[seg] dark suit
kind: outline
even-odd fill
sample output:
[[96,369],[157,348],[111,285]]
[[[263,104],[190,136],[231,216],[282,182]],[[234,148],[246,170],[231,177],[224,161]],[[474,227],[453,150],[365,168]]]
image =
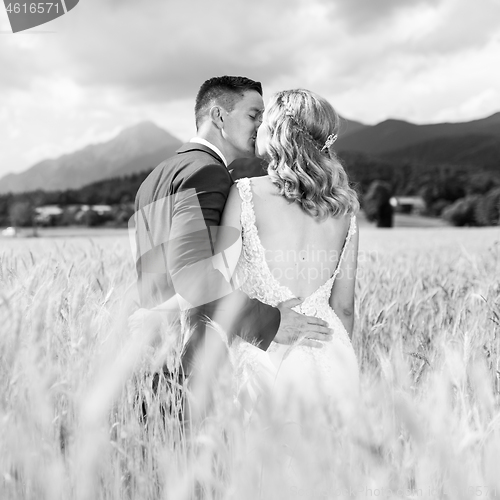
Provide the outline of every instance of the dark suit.
[[246,177],[258,177],[267,175],[267,168],[268,164],[265,160],[255,157],[253,158],[243,158],[234,160],[228,167],[228,169],[234,181],[241,178]]
[[230,174],[217,154],[207,147],[196,143],[187,143],[178,150],[176,155],[160,164],[147,178],[140,187],[136,199],[137,268],[139,292],[142,307],[151,308],[167,300],[177,292],[190,303],[195,306],[188,311],[189,322],[192,333],[185,347],[181,364],[186,376],[192,371],[193,358],[205,336],[205,320],[230,307],[235,296],[241,305],[237,311],[229,311],[231,318],[226,324],[222,323],[229,336],[238,335],[266,350],[273,339],[279,327],[280,317],[278,309],[249,298],[239,290],[234,291],[219,271],[213,268],[211,259],[214,254],[214,229],[220,225],[222,213],[233,181]]

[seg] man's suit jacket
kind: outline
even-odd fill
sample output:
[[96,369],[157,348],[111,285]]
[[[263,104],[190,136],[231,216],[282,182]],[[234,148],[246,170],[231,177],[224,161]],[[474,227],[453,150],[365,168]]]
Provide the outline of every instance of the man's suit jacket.
[[237,311],[231,311],[232,321],[221,326],[229,328],[228,336],[237,335],[265,350],[273,339],[279,327],[280,315],[277,309],[250,298],[240,291],[233,289],[221,273],[211,265],[214,252],[214,229],[220,225],[223,210],[233,181],[227,169],[217,154],[206,146],[196,143],[187,143],[180,148],[175,156],[166,160],[153,170],[140,187],[136,197],[136,229],[138,286],[142,307],[150,308],[158,305],[178,293],[194,306],[188,312],[191,334],[183,354],[183,370],[189,374],[194,356],[205,336],[205,320],[234,303],[234,297],[241,305]]
[[246,177],[252,178],[253,177],[258,177],[267,175],[267,162],[260,158],[255,157],[253,158],[242,158],[234,160],[228,167],[231,176],[234,181],[241,178]]

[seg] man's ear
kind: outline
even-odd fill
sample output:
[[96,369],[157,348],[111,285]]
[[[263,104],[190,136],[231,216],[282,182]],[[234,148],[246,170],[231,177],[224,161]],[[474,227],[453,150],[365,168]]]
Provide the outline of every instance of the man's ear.
[[217,106],[213,106],[210,110],[209,115],[211,120],[217,128],[222,129],[223,129],[224,123],[224,115],[223,110],[221,107]]

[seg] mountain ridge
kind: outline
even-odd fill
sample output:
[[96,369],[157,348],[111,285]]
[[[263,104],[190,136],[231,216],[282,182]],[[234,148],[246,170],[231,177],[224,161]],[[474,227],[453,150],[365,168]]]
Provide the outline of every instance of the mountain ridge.
[[443,137],[456,137],[474,134],[500,137],[500,111],[485,118],[464,122],[429,124],[418,125],[403,120],[389,119],[372,126],[367,126],[346,136],[341,136],[336,145],[338,151],[354,151],[372,155],[379,155],[386,154],[391,151],[400,149]]
[[85,146],[72,153],[67,153],[56,158],[42,160],[23,172],[7,174],[0,179],[0,193],[32,191],[38,189],[52,190],[69,189],[76,189],[90,183],[108,178],[127,174],[155,167],[164,159],[172,155],[182,142],[178,139],[152,122],[145,121],[122,130],[111,140]]
[[[404,161],[434,163],[452,163],[485,166],[490,169],[495,168],[500,154],[500,111],[487,117],[466,122],[427,124],[418,125],[400,119],[388,119],[374,125],[367,125],[355,120],[340,117],[339,139],[334,146],[340,155],[344,152],[359,153],[398,163]],[[28,192],[40,189],[50,191],[78,188],[104,179],[136,173],[153,168],[174,153],[183,142],[151,121],[143,121],[122,130],[111,140],[85,146],[72,153],[67,153],[57,158],[42,160],[23,172],[7,174],[0,179],[0,194]]]

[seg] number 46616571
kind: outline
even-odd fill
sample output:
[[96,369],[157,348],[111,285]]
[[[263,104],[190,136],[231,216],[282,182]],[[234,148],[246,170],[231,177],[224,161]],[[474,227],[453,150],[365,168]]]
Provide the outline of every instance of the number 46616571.
[[497,489],[495,488],[490,488],[486,486],[479,486],[475,485],[477,486],[470,486],[469,485],[468,490],[470,497],[476,496],[474,497],[493,498],[497,498]]
[[43,13],[49,13],[54,8],[53,12],[59,13],[59,3],[39,2],[41,3],[22,3],[24,4],[16,3],[9,3],[6,7],[7,13],[13,13],[17,14],[22,13],[28,14]]

